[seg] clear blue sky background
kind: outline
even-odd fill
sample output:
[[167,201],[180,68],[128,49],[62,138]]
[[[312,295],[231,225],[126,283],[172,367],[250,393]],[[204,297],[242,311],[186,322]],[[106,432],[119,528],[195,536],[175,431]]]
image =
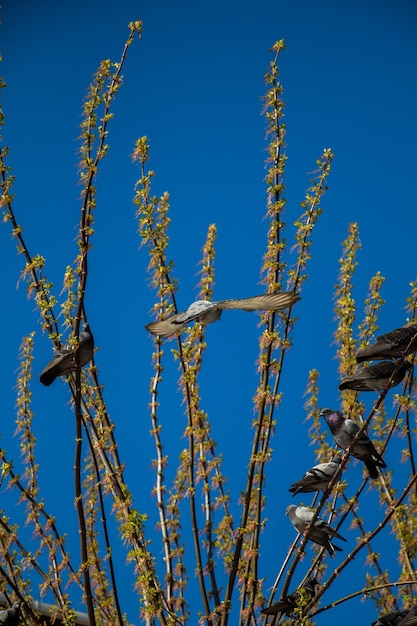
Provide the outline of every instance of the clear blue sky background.
[[[147,252],[139,244],[132,200],[138,173],[130,158],[136,138],[146,134],[150,140],[155,193],[170,192],[171,200],[170,252],[181,285],[177,303],[184,308],[195,298],[200,256],[209,223],[217,223],[216,299],[260,294],[260,270],[265,241],[265,121],[261,115],[264,81],[273,42],[284,37],[288,49],[281,56],[281,79],[285,87],[288,158],[286,177],[289,225],[302,213],[299,206],[323,148],[331,147],[336,154],[313,249],[310,277],[297,308],[298,322],[284,380],[285,399],[279,412],[274,461],[269,465],[267,527],[262,543],[265,590],[269,588],[295,534],[283,511],[289,502],[287,487],[315,461],[304,421],[303,396],[310,368],[321,370],[320,404],[337,408],[340,399],[333,341],[333,290],[339,270],[338,261],[349,222],[358,221],[363,247],[354,286],[360,313],[370,277],[379,269],[387,279],[383,294],[387,301],[379,321],[383,331],[406,323],[404,308],[410,281],[416,279],[417,5],[412,0],[333,2],[329,0],[212,2],[50,1],[7,1],[2,12],[1,45],[4,58],[2,72],[8,84],[3,97],[5,143],[12,147],[8,161],[16,178],[14,207],[31,253],[47,257],[47,273],[59,295],[65,266],[73,261],[80,204],[77,167],[82,103],[92,76],[102,58],[118,61],[130,20],[144,20],[143,39],[130,47],[123,86],[114,105],[109,139],[110,151],[98,177],[98,201],[86,307],[99,349],[96,358],[128,479],[139,509],[148,510],[154,479],[150,463],[154,455],[147,406],[153,342],[143,327],[151,318],[153,295],[147,284]],[[256,388],[257,316],[233,311],[207,330],[208,349],[201,381],[204,408],[209,412],[234,501],[242,492],[251,439],[252,398]],[[78,550],[72,494],[74,426],[64,382],[44,389],[34,377],[32,389],[42,489],[48,510],[56,514],[60,530],[68,533],[73,554]],[[22,336],[37,328],[34,370],[37,375],[52,354],[49,340],[38,330],[38,314],[17,283],[22,266],[6,224],[2,230],[0,253],[2,285],[2,445],[18,462],[18,443],[13,437],[17,355]],[[163,437],[173,465],[185,442],[181,437],[185,424],[176,366],[167,349],[162,401]],[[336,612],[320,615],[317,623],[324,626],[349,615],[366,625],[376,618],[371,600],[350,602]],[[325,597],[326,602],[361,588],[366,570],[361,560]],[[132,622],[138,622],[138,609],[129,573],[123,593],[123,607]],[[349,475],[355,486],[360,479],[361,467],[350,463]],[[155,507],[148,522],[150,535],[157,519]],[[398,558],[394,551],[383,564],[387,567]]]

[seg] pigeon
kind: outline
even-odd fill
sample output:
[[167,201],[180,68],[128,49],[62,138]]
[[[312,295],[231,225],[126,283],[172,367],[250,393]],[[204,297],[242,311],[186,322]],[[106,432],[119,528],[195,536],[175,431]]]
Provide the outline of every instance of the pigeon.
[[379,616],[377,620],[372,623],[372,626],[417,626],[417,604],[416,604],[406,610],[398,611],[392,613]]
[[316,491],[324,491],[327,487],[337,470],[341,462],[341,455],[335,455],[330,462],[322,463],[316,465],[307,471],[302,479],[292,484],[289,491],[293,492],[293,496],[299,493],[304,493]]
[[316,594],[318,586],[318,582],[316,578],[310,577],[301,585],[302,586],[276,603],[268,607],[261,610],[261,614],[268,615],[276,615],[275,622],[276,626],[278,626],[284,622],[286,617],[290,616],[292,614],[302,598],[314,598]]
[[290,292],[278,292],[280,293],[267,294],[241,299],[231,299],[211,302],[206,300],[200,300],[193,303],[185,311],[173,315],[163,320],[151,322],[144,327],[153,334],[163,338],[168,337],[182,331],[190,322],[195,321],[206,324],[215,322],[220,319],[223,310],[228,309],[237,309],[247,311],[257,311],[261,310],[270,311],[277,311],[291,306],[301,298]]
[[356,358],[358,363],[367,360],[379,360],[387,358],[390,359],[401,358],[416,351],[417,347],[417,323],[409,326],[396,329],[383,335],[377,337],[375,343],[358,351]]
[[391,382],[390,388],[400,384],[411,366],[410,362],[404,360],[401,364],[393,361],[383,361],[361,368],[355,375],[345,378],[339,386],[340,390],[348,389],[358,391],[383,391],[387,389],[389,380],[394,371],[397,370]]
[[[340,411],[334,411],[330,409],[322,409],[320,414],[326,421],[337,445],[345,451],[349,448],[355,436],[360,429],[359,425],[349,418],[345,418]],[[365,432],[363,432],[355,444],[351,455],[364,462],[372,479],[375,479],[379,476],[377,467],[385,468],[386,464]]]
[[76,366],[76,352],[78,351],[79,364],[81,368],[88,363],[93,357],[94,345],[94,340],[89,325],[85,323],[79,336],[79,342],[78,346],[66,347],[60,349],[56,352],[54,357],[43,370],[40,375],[40,382],[46,386],[50,386],[57,377],[65,375],[75,370]]
[[20,602],[16,600],[10,609],[0,610],[0,626],[18,626],[20,614],[19,610]]
[[[333,529],[326,522],[320,518],[317,518],[309,535],[309,539],[315,543],[326,548],[332,558],[335,558],[335,550],[339,551],[343,550],[339,547],[332,544],[330,538],[335,537],[345,541],[347,540]],[[314,514],[314,510],[304,506],[291,505],[287,507],[286,512],[291,522],[298,532],[304,533],[312,520]]]

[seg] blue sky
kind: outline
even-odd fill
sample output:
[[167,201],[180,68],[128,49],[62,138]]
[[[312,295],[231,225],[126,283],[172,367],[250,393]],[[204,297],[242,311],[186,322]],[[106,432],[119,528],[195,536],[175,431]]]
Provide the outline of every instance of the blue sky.
[[[261,115],[264,81],[274,41],[284,38],[287,48],[280,60],[281,78],[285,88],[288,163],[286,173],[287,221],[290,226],[302,211],[299,206],[323,148],[331,147],[335,155],[322,215],[316,230],[308,280],[296,312],[299,318],[284,380],[284,396],[274,445],[278,455],[268,470],[269,523],[262,542],[275,561],[264,563],[267,591],[294,535],[283,513],[289,501],[286,484],[299,478],[315,459],[303,421],[304,392],[310,368],[321,370],[320,404],[335,407],[340,402],[334,341],[333,289],[339,270],[338,261],[349,223],[357,220],[363,245],[354,282],[360,316],[369,278],[379,269],[386,279],[383,295],[387,302],[380,316],[381,331],[404,325],[409,282],[416,278],[415,235],[417,228],[415,180],[417,133],[417,7],[413,1],[322,1],[203,2],[63,1],[58,3],[19,1],[6,2],[2,12],[1,46],[4,59],[2,73],[8,85],[2,100],[6,121],[3,139],[11,147],[8,162],[16,176],[14,208],[31,252],[45,255],[47,273],[59,295],[65,266],[73,260],[80,203],[77,169],[82,103],[94,72],[103,57],[118,61],[130,20],[144,21],[143,39],[131,45],[110,128],[110,150],[98,177],[98,201],[87,300],[88,314],[99,350],[96,358],[130,486],[141,509],[147,509],[154,480],[151,465],[153,451],[147,407],[153,341],[143,328],[152,318],[153,294],[147,283],[147,253],[140,248],[132,200],[139,173],[130,158],[136,138],[146,134],[150,141],[155,194],[168,190],[171,198],[170,253],[181,288],[176,300],[183,309],[196,297],[201,251],[209,223],[218,225],[215,298],[242,297],[261,293],[260,272],[265,241],[265,120]],[[242,489],[251,440],[252,398],[256,387],[257,317],[232,311],[207,330],[208,347],[201,382],[204,407],[212,418],[213,436],[225,458],[224,472],[235,500]],[[72,500],[60,497],[62,489],[72,491],[73,428],[66,387],[61,381],[44,390],[34,377],[32,391],[43,494],[72,545],[75,516]],[[17,461],[19,452],[13,436],[17,355],[22,336],[37,329],[34,373],[39,372],[52,355],[48,338],[41,333],[33,301],[27,301],[23,285],[15,290],[22,264],[5,225],[0,250],[4,299],[3,307],[2,444]],[[173,463],[185,443],[181,437],[185,423],[175,363],[167,350],[164,378],[166,401],[164,432]],[[343,606],[366,623],[376,618],[371,601]],[[135,598],[126,587],[123,606],[132,622],[138,621]],[[341,581],[341,594],[355,591],[365,568]],[[320,615],[317,624],[329,625],[334,618],[329,613]],[[352,478],[360,480],[360,468],[350,463]],[[149,532],[156,521],[156,509],[150,515]],[[338,597],[337,588],[326,596],[325,601]]]

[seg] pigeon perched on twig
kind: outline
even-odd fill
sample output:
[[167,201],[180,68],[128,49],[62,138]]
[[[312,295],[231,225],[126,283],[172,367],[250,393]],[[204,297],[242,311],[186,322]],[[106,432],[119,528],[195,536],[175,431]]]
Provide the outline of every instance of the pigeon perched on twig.
[[358,351],[356,358],[358,363],[367,360],[379,360],[387,358],[390,359],[401,358],[415,352],[417,348],[417,323],[406,327],[399,328],[377,337],[375,343]]
[[279,292],[281,293],[267,294],[241,299],[231,299],[211,302],[204,300],[197,301],[191,304],[188,309],[180,313],[175,314],[163,320],[151,322],[144,327],[153,334],[165,338],[183,330],[190,322],[195,321],[206,324],[219,320],[223,310],[228,309],[235,309],[247,311],[277,311],[291,306],[301,298],[290,292]]
[[78,354],[79,364],[81,368],[88,363],[93,357],[94,347],[94,340],[89,325],[85,323],[79,336],[79,344],[76,346],[62,348],[56,352],[54,357],[41,373],[40,378],[41,383],[47,386],[51,385],[57,377],[65,375],[75,370],[76,366],[76,354]]
[[268,615],[275,615],[275,625],[278,626],[284,622],[285,618],[292,614],[303,596],[310,599],[315,597],[319,585],[317,579],[313,577],[308,577],[300,587],[290,594],[274,604],[261,610],[261,614]]
[[302,479],[292,484],[289,491],[293,492],[293,496],[299,493],[304,493],[316,491],[324,491],[327,487],[337,470],[341,462],[341,459],[340,455],[335,455],[330,462],[321,463],[316,465],[307,471]]
[[406,610],[398,611],[392,613],[379,616],[377,620],[372,623],[372,626],[417,626],[417,604],[416,604]]
[[[326,421],[337,445],[345,451],[350,447],[355,436],[360,429],[359,425],[349,418],[345,418],[340,411],[334,411],[330,409],[323,409],[320,414]],[[364,462],[372,479],[378,478],[378,472],[377,467],[385,468],[386,464],[365,432],[363,432],[355,444],[351,455]]]
[[[335,558],[335,550],[339,551],[343,550],[339,547],[332,544],[330,538],[336,537],[344,541],[347,540],[338,533],[338,532],[330,527],[325,521],[320,518],[317,518],[314,523],[309,535],[309,539],[315,543],[326,548],[332,558]],[[310,508],[303,506],[289,505],[286,510],[286,514],[298,532],[303,533],[305,532],[311,521],[315,512]]]
[[383,391],[387,389],[389,380],[394,371],[397,370],[391,382],[390,388],[402,383],[401,382],[412,365],[406,359],[401,365],[393,361],[382,361],[362,368],[355,374],[343,380],[339,387],[340,390],[348,389],[358,391]]
[[20,601],[15,601],[10,609],[5,609],[0,611],[0,626],[18,626],[20,614],[19,608],[20,606]]

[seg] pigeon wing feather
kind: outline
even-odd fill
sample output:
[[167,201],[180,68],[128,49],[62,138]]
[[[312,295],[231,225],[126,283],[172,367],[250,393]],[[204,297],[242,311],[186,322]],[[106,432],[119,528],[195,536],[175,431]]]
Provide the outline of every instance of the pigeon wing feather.
[[234,299],[222,300],[216,303],[219,308],[224,309],[238,309],[246,311],[255,311],[262,310],[277,311],[291,306],[300,299],[300,297],[290,292],[279,292],[281,293],[265,294],[242,299]]
[[163,338],[169,337],[181,331],[181,327],[185,324],[180,324],[178,321],[178,317],[182,314],[175,314],[163,320],[158,320],[150,323],[145,326],[146,329],[153,334],[159,336]]

